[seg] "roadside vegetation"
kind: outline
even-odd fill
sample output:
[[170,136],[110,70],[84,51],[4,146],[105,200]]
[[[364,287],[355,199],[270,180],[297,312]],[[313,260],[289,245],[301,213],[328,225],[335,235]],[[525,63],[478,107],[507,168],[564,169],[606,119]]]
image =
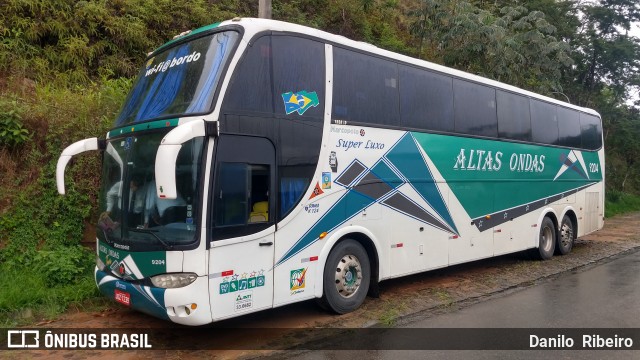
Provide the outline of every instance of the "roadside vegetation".
[[[82,138],[105,135],[147,53],[180,32],[237,16],[256,16],[258,1],[154,0],[83,1],[6,0],[0,7],[0,223],[0,326],[36,322],[63,312],[70,304],[97,298],[93,277],[96,195],[100,180],[100,155],[95,152],[77,157],[67,171],[67,196],[58,196],[55,186],[55,161],[64,147]],[[599,111],[603,116],[607,154],[607,217],[640,209],[640,121],[639,104],[629,105],[640,84],[640,41],[627,35],[632,22],[640,20],[640,8],[626,0],[602,0],[589,2],[534,0],[521,7],[516,1],[402,0],[273,0],[273,18],[315,27],[384,48],[494,79]]]
[[622,214],[640,211],[640,196],[637,195],[619,192],[620,191],[611,190],[608,194],[607,192],[605,207],[605,217],[607,218]]

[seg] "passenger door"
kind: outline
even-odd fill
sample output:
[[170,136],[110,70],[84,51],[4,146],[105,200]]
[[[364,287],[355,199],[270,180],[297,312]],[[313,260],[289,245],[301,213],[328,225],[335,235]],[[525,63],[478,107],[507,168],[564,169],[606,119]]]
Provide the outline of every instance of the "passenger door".
[[222,135],[219,139],[216,154],[212,198],[210,203],[211,219],[209,271],[212,316],[214,321],[272,307],[273,303],[273,274],[275,219],[275,194],[272,190],[275,183],[275,150],[273,145],[268,139],[256,137],[228,135]]

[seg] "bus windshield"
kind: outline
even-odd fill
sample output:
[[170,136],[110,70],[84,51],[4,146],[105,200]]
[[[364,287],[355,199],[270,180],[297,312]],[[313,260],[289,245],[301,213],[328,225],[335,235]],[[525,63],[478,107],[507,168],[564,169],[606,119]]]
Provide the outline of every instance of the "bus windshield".
[[120,126],[173,116],[181,116],[205,113],[210,110],[216,87],[221,77],[224,67],[230,56],[238,37],[238,33],[233,31],[224,31],[195,39],[166,49],[147,60],[145,66],[141,69],[130,93],[116,121],[116,126]]
[[99,196],[98,239],[130,251],[157,249],[170,249],[177,245],[186,245],[194,243],[197,225],[196,199],[199,199],[198,190],[203,138],[196,138],[184,144],[179,152],[176,164],[176,179],[179,196],[175,199],[162,199],[157,197],[155,182],[155,156],[159,145],[166,131],[113,139],[108,143],[104,154],[102,187]]

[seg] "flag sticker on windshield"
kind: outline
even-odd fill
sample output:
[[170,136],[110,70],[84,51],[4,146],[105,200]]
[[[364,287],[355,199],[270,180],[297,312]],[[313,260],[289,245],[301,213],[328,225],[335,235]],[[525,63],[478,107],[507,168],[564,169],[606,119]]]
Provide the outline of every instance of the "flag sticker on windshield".
[[285,108],[285,111],[287,115],[297,111],[299,115],[303,115],[309,108],[319,106],[319,101],[318,96],[316,92],[308,92],[303,90],[295,93],[293,92],[287,92],[282,94],[282,96]]

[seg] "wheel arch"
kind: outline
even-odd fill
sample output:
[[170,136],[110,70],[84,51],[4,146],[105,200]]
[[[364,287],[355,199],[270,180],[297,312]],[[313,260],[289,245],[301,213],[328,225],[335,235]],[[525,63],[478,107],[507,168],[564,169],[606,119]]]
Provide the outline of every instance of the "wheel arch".
[[541,212],[539,217],[537,221],[537,227],[535,227],[539,230],[535,233],[534,240],[534,244],[535,244],[534,248],[538,248],[539,246],[539,240],[538,238],[540,229],[543,221],[545,217],[549,217],[550,219],[553,223],[556,230],[556,233],[559,226],[559,222],[558,217],[555,212],[552,208],[548,207]]
[[315,278],[315,291],[314,295],[318,298],[322,298],[324,290],[322,285],[323,274],[327,259],[331,251],[339,243],[347,239],[351,239],[361,244],[366,251],[369,258],[371,269],[370,289],[376,289],[383,270],[382,268],[379,241],[370,231],[363,227],[359,226],[348,226],[331,235],[319,255],[319,271],[316,271]]

